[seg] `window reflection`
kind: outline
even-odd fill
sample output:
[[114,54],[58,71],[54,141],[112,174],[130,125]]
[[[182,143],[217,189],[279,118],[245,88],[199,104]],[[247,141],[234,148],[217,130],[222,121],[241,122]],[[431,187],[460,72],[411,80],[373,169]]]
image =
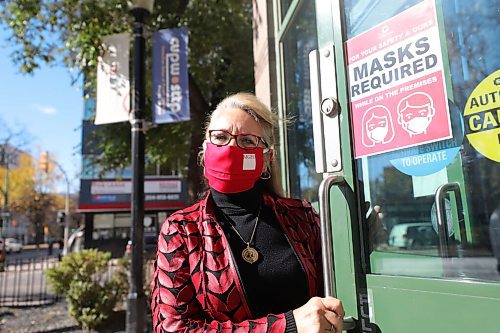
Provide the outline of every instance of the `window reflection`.
[[304,198],[310,201],[317,201],[317,189],[322,176],[315,173],[314,150],[311,111],[311,102],[309,72],[309,55],[310,51],[317,48],[317,38],[314,1],[305,1],[298,9],[283,39],[284,69],[284,107],[287,119],[292,121],[287,130],[290,194],[294,197]]

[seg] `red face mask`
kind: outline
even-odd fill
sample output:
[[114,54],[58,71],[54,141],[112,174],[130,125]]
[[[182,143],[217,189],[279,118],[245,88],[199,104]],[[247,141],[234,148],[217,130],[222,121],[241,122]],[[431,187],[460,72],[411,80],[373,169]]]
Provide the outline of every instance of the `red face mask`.
[[249,150],[241,148],[235,145],[219,146],[207,142],[204,157],[204,174],[207,179],[210,186],[221,193],[239,193],[251,189],[262,174],[263,164],[263,148],[259,147]]

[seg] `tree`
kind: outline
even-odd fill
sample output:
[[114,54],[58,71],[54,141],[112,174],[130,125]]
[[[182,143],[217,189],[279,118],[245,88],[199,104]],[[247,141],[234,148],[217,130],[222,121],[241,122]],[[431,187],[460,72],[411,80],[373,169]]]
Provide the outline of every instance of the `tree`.
[[[23,152],[18,157],[16,166],[9,169],[9,210],[13,218],[24,217],[29,222],[28,231],[30,234],[35,235],[35,240],[37,244],[43,241],[44,227],[49,227],[53,232],[53,236],[58,237],[57,232],[54,227],[55,221],[55,215],[59,207],[64,207],[64,198],[52,193],[54,190],[54,183],[58,177],[54,172],[48,174],[44,174],[36,169],[33,158],[29,155]],[[0,176],[3,177],[6,170],[3,167],[0,171]]]
[[[200,171],[197,165],[197,155],[203,139],[201,130],[208,111],[228,93],[239,91],[252,91],[254,86],[253,74],[251,2],[243,0],[173,0],[169,1],[156,1],[154,11],[148,22],[150,31],[183,26],[187,27],[190,35],[189,74],[191,121],[184,123],[159,126],[146,132],[147,162],[167,164],[180,159],[181,165],[188,165],[189,197],[194,200],[200,183]],[[0,22],[6,23],[12,34],[8,41],[17,47],[11,57],[23,72],[32,73],[43,63],[61,64],[76,71],[74,82],[81,75],[85,76],[86,91],[92,91],[95,84],[97,58],[102,51],[101,37],[112,34],[131,30],[131,19],[125,0],[96,1],[52,0],[43,1],[33,0],[19,0],[0,3]],[[130,159],[130,145],[128,124],[101,126],[97,132],[95,141],[96,161],[102,166],[104,171],[129,165]],[[147,98],[146,110],[150,109],[150,98]]]
[[[22,144],[25,137],[22,130],[14,131],[6,125],[0,120],[0,176],[2,181],[0,184],[0,193],[2,196],[1,206],[2,216],[0,223],[0,238],[5,236],[5,229],[9,226],[9,222],[12,218],[11,214],[14,210],[12,208],[12,201],[16,199],[24,190],[30,186],[31,172],[29,165],[29,157],[21,150],[14,145],[18,144]],[[27,182],[17,181],[21,178],[26,178]],[[3,261],[2,255],[0,261]]]
[[[0,184],[0,190],[3,194],[8,190],[9,206],[10,210],[15,210],[16,203],[20,201],[24,193],[31,191],[35,186],[35,170],[32,159],[28,154],[22,153],[18,156],[16,165],[9,165],[9,172],[8,189],[5,188],[5,184]],[[0,176],[2,180],[5,178],[7,170],[4,166],[0,171]],[[5,194],[3,199],[5,201]]]
[[[17,174],[19,173],[23,174],[19,177],[31,178],[30,171],[30,158],[19,148],[26,144],[29,139],[29,136],[24,129],[18,129],[14,130],[8,126],[0,119],[0,175],[1,179],[0,186],[0,193],[2,196],[2,208],[8,206],[10,198],[16,195],[16,190],[18,192],[22,191],[22,186],[29,186],[29,183],[17,182]],[[12,171],[9,169],[14,168]]]
[[43,241],[44,227],[51,227],[55,222],[55,214],[59,207],[64,207],[64,198],[50,193],[54,192],[54,184],[60,177],[53,167],[49,167],[48,173],[41,172],[36,166],[36,160],[29,154],[21,149],[29,140],[30,135],[24,129],[13,130],[0,121],[0,133],[4,134],[0,138],[0,189],[2,209],[8,208],[13,221],[20,217],[24,217],[29,223],[29,232],[34,235],[37,243]]

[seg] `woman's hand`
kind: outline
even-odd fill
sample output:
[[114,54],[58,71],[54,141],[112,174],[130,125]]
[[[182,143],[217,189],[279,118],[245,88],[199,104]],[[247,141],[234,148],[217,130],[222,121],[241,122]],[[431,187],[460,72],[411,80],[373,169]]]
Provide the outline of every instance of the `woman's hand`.
[[324,333],[328,331],[337,333],[341,333],[342,330],[343,318],[345,314],[341,301],[332,297],[327,297],[323,298],[317,297],[313,297],[303,306],[294,310],[293,313],[297,328],[297,333]]

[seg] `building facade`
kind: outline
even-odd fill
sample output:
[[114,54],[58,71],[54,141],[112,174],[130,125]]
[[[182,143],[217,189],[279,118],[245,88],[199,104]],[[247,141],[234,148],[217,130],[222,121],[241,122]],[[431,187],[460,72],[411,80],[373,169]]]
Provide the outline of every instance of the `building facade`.
[[[78,208],[78,212],[83,213],[84,225],[84,248],[96,248],[111,252],[114,257],[123,256],[128,241],[131,237],[131,171],[130,167],[112,172],[101,172],[99,165],[93,162],[93,156],[95,152],[92,142],[95,126],[93,122],[95,111],[95,98],[85,98],[84,115],[82,126],[82,172]],[[147,168],[145,176],[144,238],[149,239],[156,238],[159,227],[170,213],[185,206],[187,201],[186,188],[186,182],[183,176],[183,169],[176,170],[166,169],[160,166],[156,168]]]

